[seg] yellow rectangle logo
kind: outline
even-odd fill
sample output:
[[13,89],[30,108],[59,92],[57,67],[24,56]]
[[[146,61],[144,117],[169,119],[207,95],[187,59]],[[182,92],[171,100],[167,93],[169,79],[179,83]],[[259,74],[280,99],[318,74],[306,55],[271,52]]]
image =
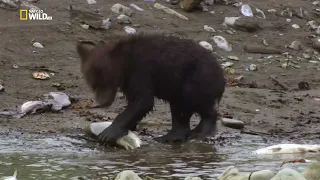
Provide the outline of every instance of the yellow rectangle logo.
[[20,10],[20,20],[28,20],[28,10]]

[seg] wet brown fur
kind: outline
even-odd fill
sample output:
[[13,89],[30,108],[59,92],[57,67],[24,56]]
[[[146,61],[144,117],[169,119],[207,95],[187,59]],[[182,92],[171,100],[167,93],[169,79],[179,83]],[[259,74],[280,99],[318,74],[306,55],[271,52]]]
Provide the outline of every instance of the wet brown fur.
[[[212,134],[215,130],[216,119],[217,113],[215,109],[215,105],[220,102],[225,89],[225,81],[222,69],[210,52],[201,47],[198,43],[188,39],[181,39],[175,36],[153,35],[135,35],[121,38],[117,41],[111,41],[95,46],[89,43],[79,43],[77,49],[82,61],[81,64],[81,69],[88,84],[96,95],[97,101],[107,106],[111,105],[114,99],[118,87],[128,99],[128,108],[116,118],[113,124],[103,132],[100,139],[102,142],[113,141],[121,136],[125,135],[127,130],[133,129],[140,120],[149,112],[153,109],[154,103],[154,97],[167,101],[170,105],[173,121],[172,129],[173,133],[164,137],[158,141],[170,141],[174,139],[182,140],[185,136],[196,138],[198,136],[204,137]],[[198,113],[203,119],[195,130],[191,131],[189,125],[190,118],[193,113]],[[120,134],[114,131],[121,131]]]

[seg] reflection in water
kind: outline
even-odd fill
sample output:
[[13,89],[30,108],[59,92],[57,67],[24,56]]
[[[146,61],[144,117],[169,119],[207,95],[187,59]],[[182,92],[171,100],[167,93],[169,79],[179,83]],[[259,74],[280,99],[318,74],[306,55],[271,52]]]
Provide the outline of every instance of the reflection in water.
[[[221,147],[216,149],[211,145],[200,143],[190,143],[182,145],[164,145],[155,143],[147,145],[135,150],[130,151],[109,149],[104,152],[98,151],[91,147],[86,147],[87,142],[64,137],[39,137],[30,135],[26,135],[18,138],[5,136],[0,138],[0,176],[12,175],[14,168],[18,169],[18,180],[31,179],[68,179],[78,176],[85,176],[91,179],[101,179],[107,177],[113,177],[122,170],[133,170],[141,176],[148,176],[156,178],[177,179],[189,176],[198,176],[207,179],[216,179],[219,174],[230,165],[236,166],[241,172],[249,172],[266,169],[279,170],[282,160],[297,158],[296,155],[278,156],[271,157],[269,156],[257,158],[256,156],[250,155],[250,151],[254,150],[260,147],[265,146],[262,140],[255,136],[248,136],[234,142],[232,146]],[[298,166],[298,170],[304,169],[301,164],[289,165],[292,166]]]

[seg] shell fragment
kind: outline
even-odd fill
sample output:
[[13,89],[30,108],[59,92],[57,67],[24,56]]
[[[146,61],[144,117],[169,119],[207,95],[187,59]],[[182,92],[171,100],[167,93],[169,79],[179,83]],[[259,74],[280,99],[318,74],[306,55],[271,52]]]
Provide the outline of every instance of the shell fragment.
[[212,38],[214,42],[215,42],[218,47],[226,51],[232,51],[231,43],[230,45],[225,38],[221,36],[215,36]]
[[33,78],[36,79],[42,80],[46,80],[50,78],[50,75],[48,73],[44,72],[34,72],[32,75]]

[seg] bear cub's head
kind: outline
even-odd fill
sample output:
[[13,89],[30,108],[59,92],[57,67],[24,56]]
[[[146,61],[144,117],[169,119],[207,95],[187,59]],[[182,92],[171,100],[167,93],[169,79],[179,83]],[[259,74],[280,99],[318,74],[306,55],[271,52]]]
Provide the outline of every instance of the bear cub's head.
[[95,98],[98,104],[96,107],[106,107],[110,106],[113,102],[115,98],[118,86],[118,76],[117,67],[113,67],[109,53],[111,48],[106,43],[102,43],[98,45],[90,41],[84,41],[77,44],[77,52],[80,58],[81,62],[81,71],[85,78],[86,82],[92,90],[95,95]]

